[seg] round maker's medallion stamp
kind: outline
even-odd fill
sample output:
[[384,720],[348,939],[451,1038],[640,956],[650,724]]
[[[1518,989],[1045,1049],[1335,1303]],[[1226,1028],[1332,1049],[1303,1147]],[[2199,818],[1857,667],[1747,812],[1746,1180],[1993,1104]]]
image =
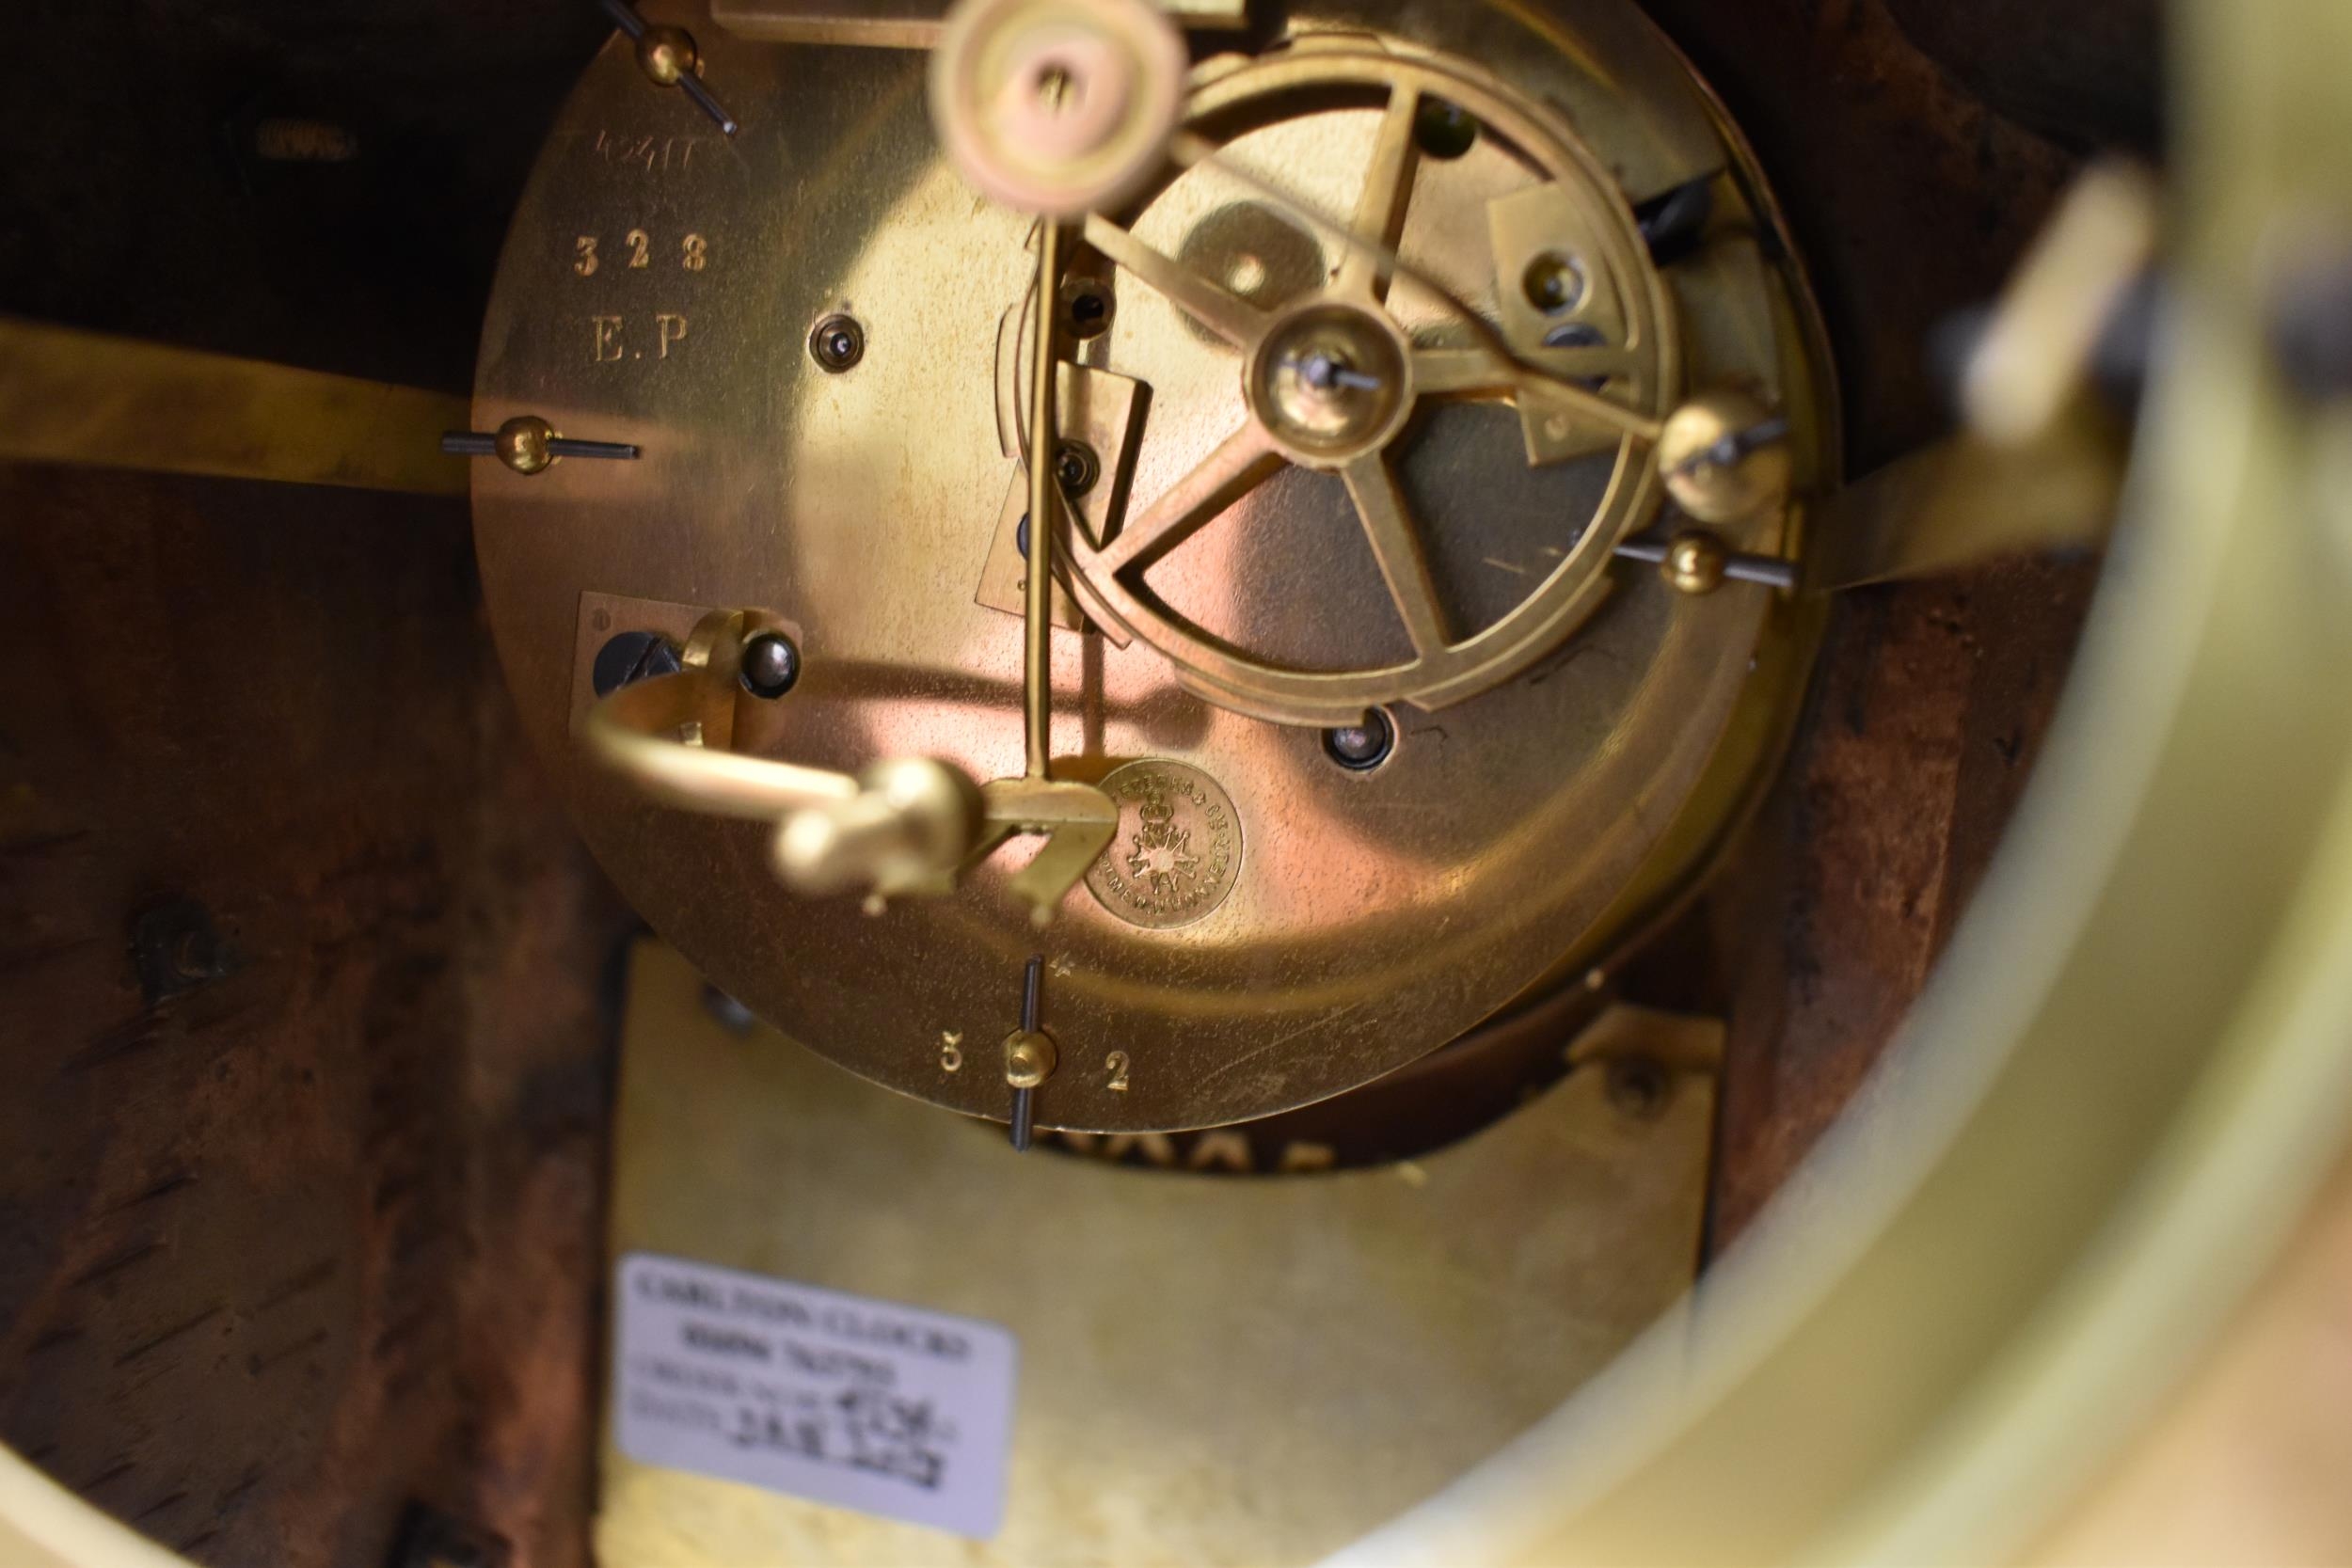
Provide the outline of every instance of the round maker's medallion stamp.
[[1101,786],[1120,809],[1120,823],[1112,843],[1086,876],[1087,885],[1103,907],[1134,926],[1160,929],[1183,926],[1205,917],[1222,903],[1236,881],[1242,855],[1242,835],[1230,796],[1206,773],[1184,763],[1164,759],[1146,759],[1121,764],[1102,780]]

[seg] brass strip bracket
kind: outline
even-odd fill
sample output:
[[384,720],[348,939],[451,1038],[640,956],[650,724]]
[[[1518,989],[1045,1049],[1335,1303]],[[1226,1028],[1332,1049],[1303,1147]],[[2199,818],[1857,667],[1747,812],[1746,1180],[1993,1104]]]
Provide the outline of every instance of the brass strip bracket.
[[453,496],[469,492],[469,467],[442,455],[437,445],[443,431],[469,427],[471,410],[466,397],[51,325],[0,318],[0,460]]

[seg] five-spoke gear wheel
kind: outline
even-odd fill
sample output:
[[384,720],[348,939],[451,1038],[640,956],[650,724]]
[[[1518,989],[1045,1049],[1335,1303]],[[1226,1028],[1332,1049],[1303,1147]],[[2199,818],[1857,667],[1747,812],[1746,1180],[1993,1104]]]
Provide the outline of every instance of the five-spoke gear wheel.
[[[1211,161],[1198,128],[1215,126],[1231,135],[1283,119],[1285,105],[1376,107],[1381,115],[1369,169],[1345,234],[1315,214],[1340,259],[1323,288],[1271,312],[1143,243],[1131,226],[1097,214],[1084,222],[1087,244],[1241,356],[1245,416],[1209,456],[1099,545],[1064,522],[1073,587],[1090,616],[1119,642],[1139,638],[1168,658],[1182,683],[1218,705],[1276,722],[1316,726],[1352,722],[1370,709],[1399,701],[1432,709],[1476,694],[1526,669],[1580,626],[1607,593],[1613,547],[1648,519],[1659,483],[1650,452],[1662,414],[1679,390],[1672,301],[1643,244],[1630,207],[1597,161],[1563,122],[1466,66],[1367,48],[1304,51],[1236,70],[1199,88],[1177,143],[1180,163]],[[1344,483],[1414,651],[1407,661],[1335,672],[1291,669],[1230,646],[1174,614],[1145,587],[1145,574],[1287,463],[1336,474]],[[1432,101],[1474,119],[1481,136],[1565,196],[1587,286],[1610,292],[1618,331],[1610,341],[1511,352],[1492,325],[1455,309],[1417,341],[1389,308],[1407,204],[1422,158],[1416,127]],[[1522,600],[1492,624],[1465,635],[1450,626],[1422,534],[1396,481],[1391,452],[1420,401],[1479,400],[1540,406],[1552,431],[1581,425],[1614,446],[1615,463],[1595,514],[1580,527],[1564,518],[1559,562]]]

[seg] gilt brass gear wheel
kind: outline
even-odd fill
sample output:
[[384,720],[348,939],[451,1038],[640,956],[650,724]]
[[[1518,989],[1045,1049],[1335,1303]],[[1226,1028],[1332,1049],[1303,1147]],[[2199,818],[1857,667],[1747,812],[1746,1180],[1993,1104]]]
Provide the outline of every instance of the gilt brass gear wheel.
[[[1611,549],[1654,510],[1656,481],[1646,433],[1679,390],[1674,307],[1624,198],[1589,150],[1560,119],[1463,63],[1408,56],[1369,47],[1308,47],[1213,78],[1191,102],[1187,127],[1202,141],[1191,170],[1138,206],[1141,214],[1192,179],[1278,187],[1281,177],[1203,150],[1300,112],[1360,105],[1379,114],[1377,135],[1352,212],[1329,214],[1335,265],[1320,287],[1271,308],[1248,291],[1251,276],[1210,277],[1139,239],[1137,221],[1089,216],[1082,231],[1094,250],[1234,353],[1242,388],[1242,417],[1210,453],[1103,542],[1070,531],[1073,586],[1085,608],[1113,637],[1140,639],[1167,657],[1183,684],[1219,704],[1278,723],[1343,724],[1391,702],[1440,708],[1510,679],[1574,633],[1608,593]],[[1306,670],[1229,643],[1156,597],[1146,575],[1287,464],[1340,477],[1411,647],[1406,658],[1371,667]],[[1531,459],[1613,451],[1615,464],[1591,514],[1560,516],[1545,571],[1513,608],[1483,625],[1461,626],[1432,576],[1425,528],[1399,483],[1394,458],[1424,404],[1470,400],[1508,403],[1541,420],[1549,448],[1531,440]],[[1443,150],[1424,150],[1433,118],[1457,136],[1469,126],[1539,181],[1565,247],[1540,253],[1551,276],[1520,275],[1497,240],[1494,277],[1439,281],[1398,263],[1419,182],[1451,178]],[[1469,293],[1503,313],[1551,315],[1538,341],[1518,350],[1467,308]],[[1590,396],[1573,400],[1527,375],[1529,367],[1575,381]]]

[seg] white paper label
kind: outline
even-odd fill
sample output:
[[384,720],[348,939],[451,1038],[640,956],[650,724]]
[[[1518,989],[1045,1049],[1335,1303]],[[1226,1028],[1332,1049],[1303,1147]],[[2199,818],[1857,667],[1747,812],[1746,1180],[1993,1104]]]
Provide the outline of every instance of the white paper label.
[[664,1257],[635,1253],[620,1260],[617,1279],[614,1389],[617,1445],[634,1461],[751,1484],[827,1504],[986,1539],[1001,1523],[1017,1355],[1013,1335],[999,1325]]

